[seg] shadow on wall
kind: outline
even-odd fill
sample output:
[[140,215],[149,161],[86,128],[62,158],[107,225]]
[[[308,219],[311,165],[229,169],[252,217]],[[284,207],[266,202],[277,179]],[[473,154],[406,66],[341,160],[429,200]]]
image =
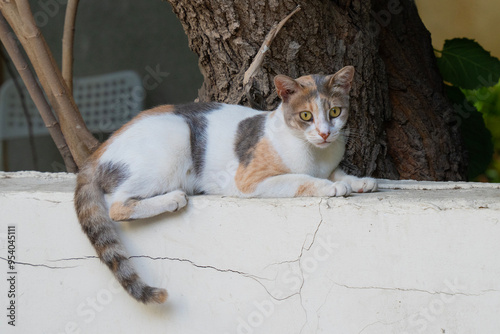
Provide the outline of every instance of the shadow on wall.
[[[76,23],[74,72],[76,77],[83,77],[125,70],[133,70],[139,75],[145,95],[145,108],[162,104],[187,102],[195,99],[203,79],[197,64],[197,57],[188,47],[188,41],[180,23],[167,2],[161,1],[146,1],[124,0],[120,1],[102,0],[88,0],[80,2]],[[47,41],[58,63],[61,64],[61,44],[66,6],[67,0],[29,0],[36,21]],[[12,171],[34,169],[28,138],[3,141],[5,162],[0,169]],[[65,170],[62,160],[50,136],[39,136],[34,139],[38,158],[38,170],[43,171],[56,172]],[[104,140],[107,134],[96,134],[100,140]]]

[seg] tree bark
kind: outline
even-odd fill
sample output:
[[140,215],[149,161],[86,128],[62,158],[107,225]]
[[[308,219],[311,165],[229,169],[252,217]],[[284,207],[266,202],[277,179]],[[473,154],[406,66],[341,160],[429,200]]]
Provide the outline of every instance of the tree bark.
[[369,1],[353,0],[296,0],[240,1],[218,0],[169,0],[188,37],[190,47],[199,57],[199,66],[205,80],[199,92],[199,101],[217,101],[240,104],[248,104],[243,84],[243,77],[272,26],[288,15],[299,5],[303,8],[288,21],[275,38],[254,81],[253,94],[257,98],[261,97],[268,109],[274,109],[279,102],[272,83],[275,75],[284,74],[294,77],[315,73],[332,74],[345,65],[353,65],[356,70],[351,96],[351,107],[349,123],[350,136],[343,166],[349,173],[394,179],[441,180],[465,180],[466,162],[457,124],[452,123],[454,110],[444,95],[443,83],[437,69],[429,34],[422,23],[412,0],[373,0]]

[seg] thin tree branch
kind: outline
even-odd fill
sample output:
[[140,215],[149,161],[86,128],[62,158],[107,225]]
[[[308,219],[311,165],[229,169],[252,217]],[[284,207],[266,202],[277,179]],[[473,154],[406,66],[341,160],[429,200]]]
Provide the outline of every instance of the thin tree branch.
[[65,163],[68,172],[76,172],[78,169],[72,156],[57,120],[54,116],[50,107],[44,96],[42,91],[22,54],[12,33],[11,33],[7,23],[0,13],[0,38],[7,52],[12,60],[24,83],[47,128],[57,147]]
[[299,4],[294,10],[277,24],[274,25],[268,33],[254,59],[244,75],[243,83],[244,89],[246,93],[248,99],[251,104],[256,104],[253,99],[251,95],[250,90],[252,86],[252,80],[255,75],[257,70],[261,67],[266,53],[269,49],[271,44],[281,29],[289,19],[301,9]]
[[62,44],[62,74],[65,81],[69,89],[70,94],[73,94],[73,64],[74,56],[73,58],[74,43],[75,23],[79,0],[68,0],[68,2],[66,10],[64,28]]

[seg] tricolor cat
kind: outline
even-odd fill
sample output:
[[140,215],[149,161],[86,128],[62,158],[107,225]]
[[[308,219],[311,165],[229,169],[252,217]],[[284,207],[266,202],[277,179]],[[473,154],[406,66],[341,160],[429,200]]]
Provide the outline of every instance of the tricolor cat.
[[[194,103],[182,105],[166,105],[144,111],[112,135],[89,159],[78,175],[75,196],[75,206],[81,225],[101,259],[112,271],[123,287],[138,301],[163,303],[168,295],[165,290],[148,286],[139,277],[117,235],[113,222],[151,217],[166,212],[175,212],[187,205],[187,195],[204,194],[244,197],[348,196],[352,192],[369,192],[377,190],[377,182],[371,178],[361,178],[347,175],[338,167],[345,150],[345,141],[342,131],[347,121],[349,110],[349,92],[354,73],[353,66],[347,66],[331,76],[311,75],[295,79],[282,75],[275,76],[274,82],[282,102],[277,109],[271,112],[258,111],[242,106],[217,103]],[[230,179],[217,177],[222,172],[230,175]]]

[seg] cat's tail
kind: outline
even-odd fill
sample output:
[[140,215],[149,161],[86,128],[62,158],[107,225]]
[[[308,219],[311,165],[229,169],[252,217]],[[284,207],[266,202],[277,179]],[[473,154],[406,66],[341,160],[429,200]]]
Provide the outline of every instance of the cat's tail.
[[113,273],[118,281],[130,295],[138,301],[145,303],[164,303],[167,297],[167,292],[163,289],[151,287],[145,284],[136,272],[119,238],[113,222],[110,218],[105,203],[103,190],[93,176],[94,173],[90,167],[84,167],[78,175],[74,201],[77,215],[83,230],[89,239],[96,251],[101,261],[106,264]]

